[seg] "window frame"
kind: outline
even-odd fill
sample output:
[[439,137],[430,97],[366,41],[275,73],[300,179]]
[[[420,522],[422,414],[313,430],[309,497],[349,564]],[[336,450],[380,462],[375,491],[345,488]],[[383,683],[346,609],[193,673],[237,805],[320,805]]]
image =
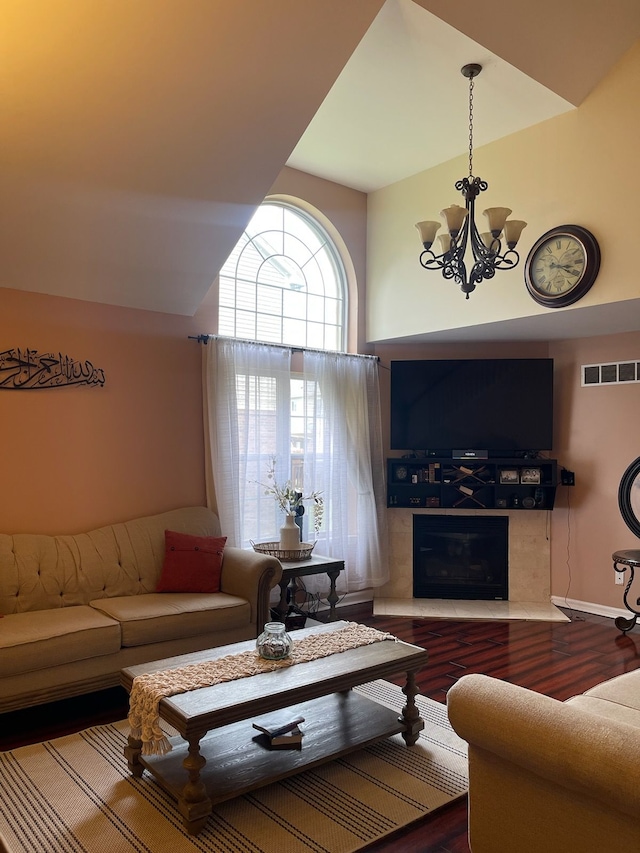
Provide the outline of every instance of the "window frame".
[[[280,319],[280,332],[278,338],[272,335],[260,336],[259,319],[270,315],[266,312],[259,312],[258,289],[261,284],[258,269],[255,280],[256,296],[253,310],[246,311],[246,317],[253,317],[253,335],[238,330],[239,311],[237,298],[239,277],[237,273],[238,261],[247,244],[255,245],[255,239],[260,232],[252,234],[248,231],[251,221],[247,225],[222,268],[219,275],[218,314],[218,335],[285,346],[309,348],[331,352],[347,352],[349,339],[349,305],[351,293],[350,258],[346,257],[338,234],[332,234],[319,211],[312,210],[310,206],[277,196],[267,196],[254,213],[254,217],[262,207],[269,206],[280,208],[282,212],[282,224],[278,232],[283,235],[282,244],[284,250],[286,234],[301,242],[299,236],[286,229],[286,211],[290,212],[300,219],[317,237],[321,245],[314,250],[306,245],[310,261],[322,253],[333,272],[336,294],[310,294],[305,290],[306,296],[325,300],[324,307],[325,316],[321,324],[311,320],[307,307],[304,316],[290,319],[304,324],[305,329],[304,344],[299,339],[291,340],[286,336],[283,326],[283,314],[271,314]],[[232,305],[223,305],[223,280],[230,282],[235,294]],[[312,324],[322,327],[322,347],[309,342],[309,332],[314,329]],[[337,301],[336,323],[326,321],[327,302],[332,299]],[[236,262],[236,267],[232,275],[224,270],[243,240],[244,244]],[[221,321],[223,310],[232,314],[232,322],[223,329]],[[327,331],[336,333],[336,346],[326,346]],[[298,261],[283,252],[283,256],[296,265]]]

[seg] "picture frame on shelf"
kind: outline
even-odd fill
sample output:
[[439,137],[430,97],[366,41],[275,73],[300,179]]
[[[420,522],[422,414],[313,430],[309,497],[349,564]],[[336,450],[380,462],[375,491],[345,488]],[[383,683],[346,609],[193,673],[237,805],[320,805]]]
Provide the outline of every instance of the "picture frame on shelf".
[[504,485],[508,485],[519,484],[520,480],[520,477],[518,469],[512,468],[501,468],[499,474],[499,480],[500,484]]
[[520,482],[523,484],[539,485],[541,481],[541,469],[538,467],[532,467],[530,468],[523,468],[520,477]]

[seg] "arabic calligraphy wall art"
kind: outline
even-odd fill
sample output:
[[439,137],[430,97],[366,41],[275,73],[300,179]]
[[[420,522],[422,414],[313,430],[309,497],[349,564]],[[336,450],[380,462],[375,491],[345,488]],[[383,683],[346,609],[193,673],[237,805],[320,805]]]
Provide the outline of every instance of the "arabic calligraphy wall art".
[[90,361],[78,361],[65,354],[40,353],[35,349],[24,349],[14,348],[0,352],[0,390],[32,390],[80,385],[104,386],[105,376],[102,369],[94,367]]

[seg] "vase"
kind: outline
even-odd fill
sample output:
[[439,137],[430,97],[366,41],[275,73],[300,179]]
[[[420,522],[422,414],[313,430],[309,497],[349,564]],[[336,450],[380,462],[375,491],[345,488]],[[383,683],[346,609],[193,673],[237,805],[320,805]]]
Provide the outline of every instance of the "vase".
[[267,660],[279,660],[289,657],[292,646],[292,639],[286,631],[285,623],[279,622],[269,622],[265,624],[264,629],[256,641],[256,648],[260,656]]
[[300,536],[300,529],[296,523],[295,516],[286,514],[283,526],[280,529],[280,550],[299,550],[301,541]]

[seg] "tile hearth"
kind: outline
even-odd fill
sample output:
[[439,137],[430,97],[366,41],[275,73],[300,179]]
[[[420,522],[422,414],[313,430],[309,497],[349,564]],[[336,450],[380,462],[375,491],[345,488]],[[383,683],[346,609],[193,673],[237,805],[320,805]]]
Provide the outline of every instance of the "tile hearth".
[[374,616],[412,616],[418,618],[428,618],[512,620],[548,621],[569,622],[569,618],[553,604],[542,602],[480,601],[437,599],[408,599],[374,598],[373,610]]

